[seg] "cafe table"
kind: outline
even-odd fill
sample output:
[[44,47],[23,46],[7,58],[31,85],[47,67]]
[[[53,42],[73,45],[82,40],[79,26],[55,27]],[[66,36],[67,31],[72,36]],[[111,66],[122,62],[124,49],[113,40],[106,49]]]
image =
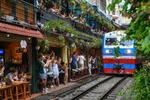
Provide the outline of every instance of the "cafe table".
[[[1,99],[5,100],[8,100],[9,99],[13,100],[12,89],[13,85],[5,85],[7,86],[0,87],[0,95],[4,97]],[[4,94],[4,95],[3,96],[3,94]]]

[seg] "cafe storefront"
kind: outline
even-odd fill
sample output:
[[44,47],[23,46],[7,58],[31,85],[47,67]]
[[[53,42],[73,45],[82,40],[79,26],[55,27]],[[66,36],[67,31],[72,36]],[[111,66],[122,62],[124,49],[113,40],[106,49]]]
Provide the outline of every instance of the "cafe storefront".
[[36,90],[36,85],[34,85],[36,80],[35,71],[36,66],[37,52],[36,53],[37,38],[44,38],[44,37],[38,30],[32,29],[28,29],[21,26],[14,25],[4,22],[0,22],[0,52],[1,50],[2,54],[0,54],[0,60],[1,58],[5,67],[5,75],[8,73],[11,68],[16,68],[17,70],[21,70],[26,72],[27,73],[32,75],[32,91],[35,92]]

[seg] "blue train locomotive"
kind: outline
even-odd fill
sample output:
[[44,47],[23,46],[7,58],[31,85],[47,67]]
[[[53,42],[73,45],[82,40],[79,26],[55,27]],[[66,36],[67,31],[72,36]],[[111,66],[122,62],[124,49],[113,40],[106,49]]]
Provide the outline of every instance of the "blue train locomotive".
[[[122,38],[126,36],[127,35],[123,32],[125,31],[112,31],[114,32],[110,32],[103,35],[102,49],[103,61],[104,73],[113,74],[133,74],[135,70],[136,67],[141,63],[141,59],[135,56],[134,54],[136,50],[136,48],[134,46],[135,41],[133,40],[129,40],[121,42],[123,43],[119,42]],[[118,46],[119,48],[120,56],[116,58],[114,56],[114,48]],[[113,43],[118,42],[118,44],[117,45]]]

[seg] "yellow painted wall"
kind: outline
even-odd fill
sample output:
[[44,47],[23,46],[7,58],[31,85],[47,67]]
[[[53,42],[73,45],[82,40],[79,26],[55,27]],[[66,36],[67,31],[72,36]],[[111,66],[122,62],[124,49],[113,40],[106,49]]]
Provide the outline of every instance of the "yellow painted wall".
[[62,60],[66,63],[68,63],[67,54],[67,45],[65,45],[62,49]]

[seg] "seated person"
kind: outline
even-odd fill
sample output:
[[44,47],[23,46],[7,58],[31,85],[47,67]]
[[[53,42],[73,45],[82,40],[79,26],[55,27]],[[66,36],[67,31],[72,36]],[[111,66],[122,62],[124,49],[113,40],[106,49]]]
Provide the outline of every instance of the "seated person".
[[24,74],[24,72],[20,70],[19,72],[18,70],[18,80],[22,81],[26,81],[26,74]]
[[73,21],[74,20],[78,18],[72,14],[74,13],[70,13],[69,16],[70,20]]
[[18,71],[16,69],[12,69],[9,74],[6,75],[6,81],[5,79],[6,84],[10,84],[14,82],[14,81],[18,81],[18,75],[17,77]]
[[52,5],[52,6],[49,11],[53,13],[59,13],[60,10],[58,9],[56,9],[56,5]]
[[82,15],[79,15],[79,19],[80,23],[84,23],[83,24],[86,22],[85,18],[82,17]]
[[61,11],[61,17],[68,19],[66,18],[68,18],[65,12],[66,11]]

